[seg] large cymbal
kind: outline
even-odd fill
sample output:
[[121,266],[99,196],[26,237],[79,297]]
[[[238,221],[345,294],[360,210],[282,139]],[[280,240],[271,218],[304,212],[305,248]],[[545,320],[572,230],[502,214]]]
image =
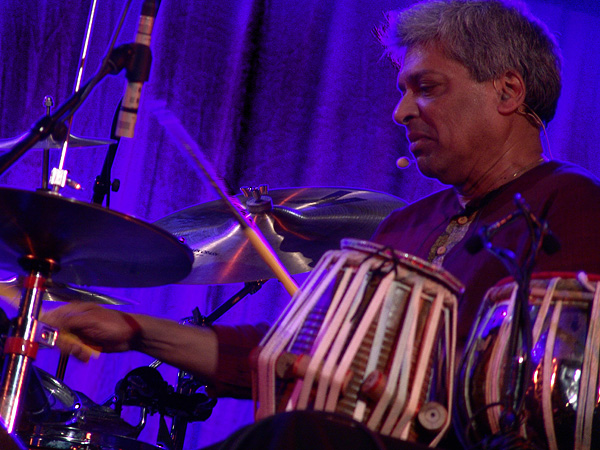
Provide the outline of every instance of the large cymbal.
[[53,282],[88,286],[133,287],[157,286],[177,282],[190,273],[193,257],[190,249],[164,230],[135,218],[92,204],[84,203],[45,191],[32,192],[10,188],[0,188],[0,269],[23,273],[19,260],[23,257],[38,260],[54,260],[60,265],[59,269],[51,275]]
[[[287,270],[292,274],[309,272],[326,250],[338,249],[342,238],[369,239],[382,219],[392,211],[404,206],[405,202],[395,196],[373,191],[334,187],[317,187],[313,188],[295,188],[272,190],[267,194],[272,200],[273,207],[267,203],[264,196],[258,201],[241,195],[237,196],[243,211],[262,233],[274,250]],[[192,272],[179,283],[185,284],[215,284],[254,281],[274,277],[272,273],[247,240],[239,226],[221,201],[219,200],[193,206],[158,220],[155,224],[174,234],[189,246],[195,252]]]
[[[80,137],[70,134],[69,139],[69,148],[78,148],[85,147],[100,146],[115,143],[116,141],[109,139],[84,137]],[[62,148],[64,141],[57,141],[51,135],[37,142],[32,148],[37,149],[55,149]],[[0,149],[12,149],[26,134],[18,137],[6,139],[0,139]]]

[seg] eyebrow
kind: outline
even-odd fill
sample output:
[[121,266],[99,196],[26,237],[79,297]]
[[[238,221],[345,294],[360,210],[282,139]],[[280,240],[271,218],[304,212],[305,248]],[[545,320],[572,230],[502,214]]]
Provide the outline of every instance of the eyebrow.
[[401,84],[398,80],[396,84],[398,90],[402,91],[407,82],[410,83],[414,83],[418,82],[418,80],[424,76],[431,74],[440,75],[444,75],[439,72],[433,69],[422,69],[407,76],[406,82],[402,83]]

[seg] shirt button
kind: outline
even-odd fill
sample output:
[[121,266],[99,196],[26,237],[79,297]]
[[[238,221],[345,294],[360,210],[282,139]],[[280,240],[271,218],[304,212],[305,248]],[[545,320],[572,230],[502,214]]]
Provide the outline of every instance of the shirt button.
[[436,253],[438,255],[443,255],[445,254],[447,249],[446,248],[445,246],[441,246],[437,248]]
[[466,216],[462,216],[458,218],[457,222],[461,225],[463,225],[467,223],[468,222],[468,218]]

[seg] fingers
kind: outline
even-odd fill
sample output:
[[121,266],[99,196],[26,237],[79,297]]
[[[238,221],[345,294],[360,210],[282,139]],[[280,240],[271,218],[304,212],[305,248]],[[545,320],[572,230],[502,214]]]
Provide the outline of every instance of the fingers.
[[79,322],[85,322],[88,314],[105,309],[93,303],[77,302],[72,302],[50,311],[42,313],[41,320],[48,324],[57,328],[64,328],[66,327],[73,328],[77,326]]
[[[100,346],[89,345],[82,340],[86,338],[86,330],[94,321],[93,316],[95,312],[104,309],[97,305],[86,303],[70,303],[51,311],[42,313],[40,320],[59,330],[57,345],[63,352],[71,355],[84,362],[88,362],[91,357],[97,358],[101,350]],[[77,334],[81,334],[80,338]]]
[[66,353],[71,355],[83,362],[88,362],[92,357],[97,359],[101,352],[100,347],[91,346],[86,344],[74,334],[67,332],[59,332],[57,344],[63,353]]

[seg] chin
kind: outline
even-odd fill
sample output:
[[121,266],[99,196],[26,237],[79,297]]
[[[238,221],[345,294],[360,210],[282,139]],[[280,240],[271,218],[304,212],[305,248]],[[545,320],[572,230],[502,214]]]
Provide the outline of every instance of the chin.
[[421,174],[426,177],[429,178],[439,179],[440,175],[437,171],[428,164],[427,160],[422,157],[417,157],[416,160],[417,167]]
[[450,176],[448,174],[444,174],[439,172],[425,164],[420,164],[417,160],[417,166],[419,171],[423,176],[427,178],[434,179],[445,185],[453,185],[455,180]]

